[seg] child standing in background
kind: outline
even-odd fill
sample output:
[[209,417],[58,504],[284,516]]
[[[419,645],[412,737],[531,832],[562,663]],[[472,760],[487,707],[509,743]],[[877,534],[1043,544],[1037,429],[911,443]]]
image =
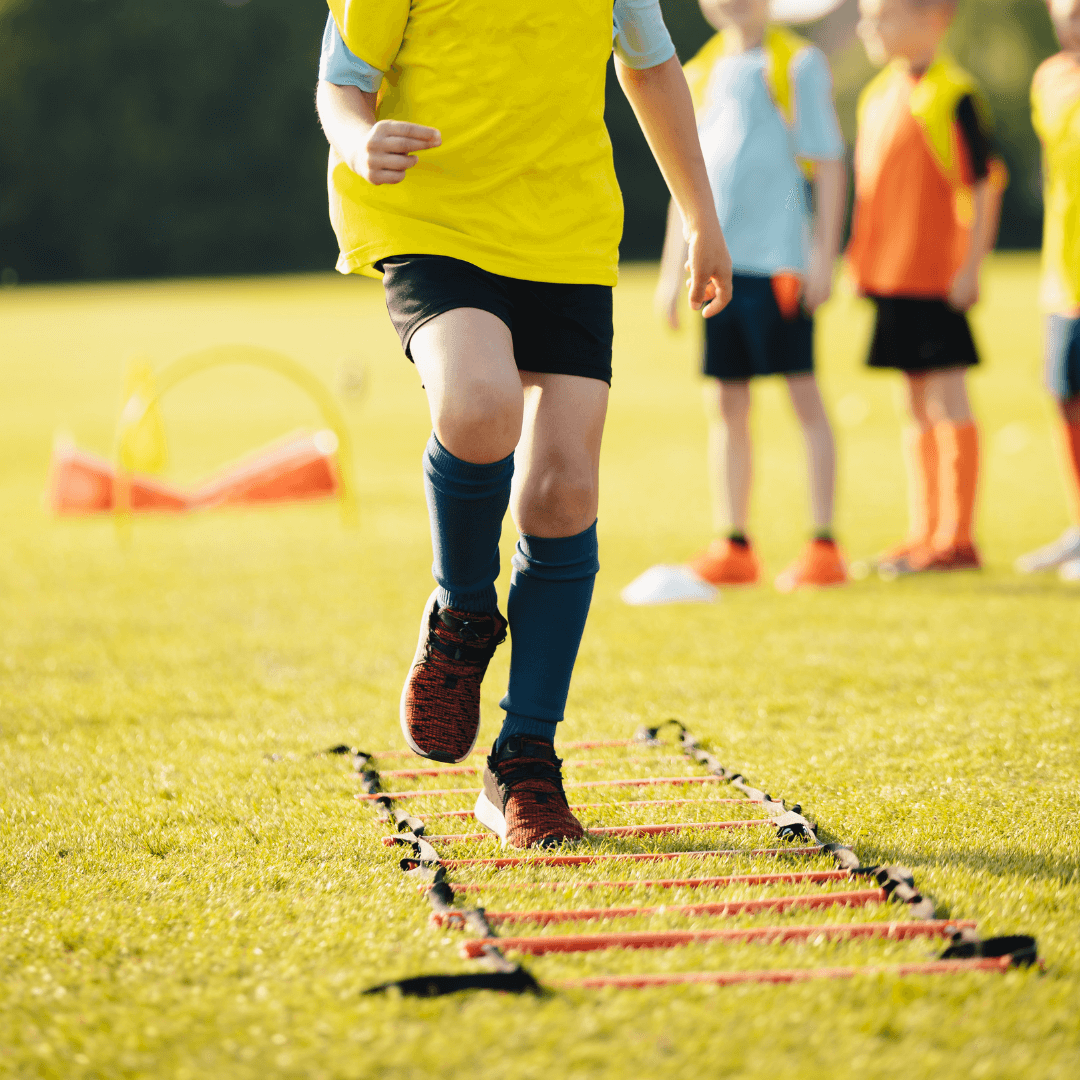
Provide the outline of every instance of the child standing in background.
[[[761,568],[747,534],[751,484],[750,379],[783,374],[807,445],[813,537],[796,562],[776,579],[780,589],[841,584],[848,577],[832,532],[835,478],[835,444],[813,372],[813,311],[830,296],[846,195],[843,142],[833,105],[831,73],[823,53],[788,30],[769,25],[769,0],[700,0],[704,17],[719,31],[684,68],[694,98],[703,150],[735,274],[732,304],[706,323],[703,370],[716,384],[706,389],[711,413],[710,464],[715,486],[715,518],[724,535],[688,564],[691,571],[715,586],[756,584]],[[674,328],[678,326],[677,304],[686,252],[681,221],[672,203],[656,297],[658,308]],[[804,168],[811,178],[816,212],[811,233]]]
[[1058,540],[1017,560],[1017,570],[1028,573],[1058,568],[1065,580],[1080,580],[1080,0],[1048,0],[1061,51],[1043,63],[1035,74],[1032,87],[1033,124],[1043,144],[1045,206],[1041,302],[1046,315],[1045,338],[1045,381],[1060,410],[1066,470],[1071,491],[1073,524]]
[[865,89],[860,100],[855,166],[856,199],[848,258],[857,289],[876,303],[877,316],[868,365],[903,371],[911,422],[904,440],[909,489],[910,527],[907,539],[879,558],[878,567],[885,574],[974,569],[982,565],[972,536],[979,457],[977,432],[967,394],[965,370],[979,362],[965,312],[979,299],[979,269],[996,236],[1005,169],[992,158],[985,107],[974,79],[939,51],[956,9],[956,0],[860,0],[860,34],[872,61],[888,65]]

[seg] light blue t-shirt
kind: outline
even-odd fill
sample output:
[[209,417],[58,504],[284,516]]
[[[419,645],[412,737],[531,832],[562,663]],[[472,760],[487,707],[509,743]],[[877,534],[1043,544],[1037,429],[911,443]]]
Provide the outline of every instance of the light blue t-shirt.
[[810,225],[806,180],[797,159],[840,160],[845,150],[833,102],[831,73],[824,55],[814,47],[805,49],[792,64],[795,122],[790,129],[770,95],[765,79],[766,54],[761,47],[720,59],[712,70],[698,117],[699,134],[723,232],[737,273],[771,275],[782,270],[805,271]]
[[[662,17],[659,0],[615,0],[613,14],[613,43],[616,54],[629,68],[642,69],[660,65],[675,55],[675,49]],[[366,63],[349,50],[342,39],[333,17],[329,15],[324,29],[319,66],[319,79],[337,85],[354,85],[366,92],[377,91],[384,73]]]

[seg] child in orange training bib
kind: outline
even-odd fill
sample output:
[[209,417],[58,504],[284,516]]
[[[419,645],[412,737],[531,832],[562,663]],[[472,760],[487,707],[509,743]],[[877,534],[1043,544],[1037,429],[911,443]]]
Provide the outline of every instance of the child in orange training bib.
[[975,80],[939,50],[956,8],[956,0],[860,0],[860,32],[871,60],[888,65],[862,92],[855,160],[856,198],[848,260],[858,290],[876,303],[877,317],[868,363],[872,367],[900,369],[905,375],[912,427],[904,434],[910,510],[909,537],[878,559],[879,570],[886,575],[979,568],[982,564],[972,535],[979,458],[977,433],[966,390],[966,369],[979,361],[965,312],[979,299],[979,269],[996,236],[1004,169],[992,156],[985,107]]

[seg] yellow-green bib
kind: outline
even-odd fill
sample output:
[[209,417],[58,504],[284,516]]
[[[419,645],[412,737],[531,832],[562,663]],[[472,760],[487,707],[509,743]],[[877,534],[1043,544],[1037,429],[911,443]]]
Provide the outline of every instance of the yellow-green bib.
[[[795,61],[812,43],[784,27],[775,25],[766,28],[762,43],[765,59],[764,77],[769,94],[788,127],[794,127],[796,102],[792,68]],[[714,66],[722,58],[736,53],[739,47],[735,37],[728,29],[715,34],[684,67],[696,111],[705,106],[709,80]],[[800,160],[800,165],[809,176],[813,176],[813,163]]]
[[338,270],[372,274],[375,261],[395,254],[438,254],[465,260],[494,273],[529,280],[571,283],[615,284],[623,207],[614,172],[610,141],[603,121],[606,66],[612,47],[612,0],[333,0],[328,3],[346,44],[359,57],[386,74],[378,96],[377,119],[399,119],[439,128],[443,145],[419,154],[419,163],[400,184],[375,187],[352,172],[332,150],[329,165],[330,210],[341,251]]

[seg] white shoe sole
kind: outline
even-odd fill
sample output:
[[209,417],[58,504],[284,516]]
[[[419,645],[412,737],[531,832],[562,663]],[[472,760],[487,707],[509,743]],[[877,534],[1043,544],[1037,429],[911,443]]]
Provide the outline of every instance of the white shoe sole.
[[1014,566],[1017,572],[1025,574],[1043,573],[1061,568],[1080,558],[1080,532],[1070,529],[1057,540],[1045,546],[1016,559]]
[[477,799],[474,809],[474,816],[478,822],[499,836],[503,844],[507,843],[506,837],[507,825],[503,814],[488,798],[485,792],[481,791]]
[[[409,670],[409,676],[423,657],[430,625],[431,613],[436,603],[437,589],[431,593],[425,606],[421,622],[417,648]],[[442,759],[432,757],[419,748],[410,735],[406,715],[406,702],[409,680],[408,674],[399,699],[399,720],[403,736],[409,748],[420,757],[445,763]],[[476,734],[467,752],[462,756],[456,759],[452,763],[464,762],[472,752],[479,738],[480,724],[478,724]]]

